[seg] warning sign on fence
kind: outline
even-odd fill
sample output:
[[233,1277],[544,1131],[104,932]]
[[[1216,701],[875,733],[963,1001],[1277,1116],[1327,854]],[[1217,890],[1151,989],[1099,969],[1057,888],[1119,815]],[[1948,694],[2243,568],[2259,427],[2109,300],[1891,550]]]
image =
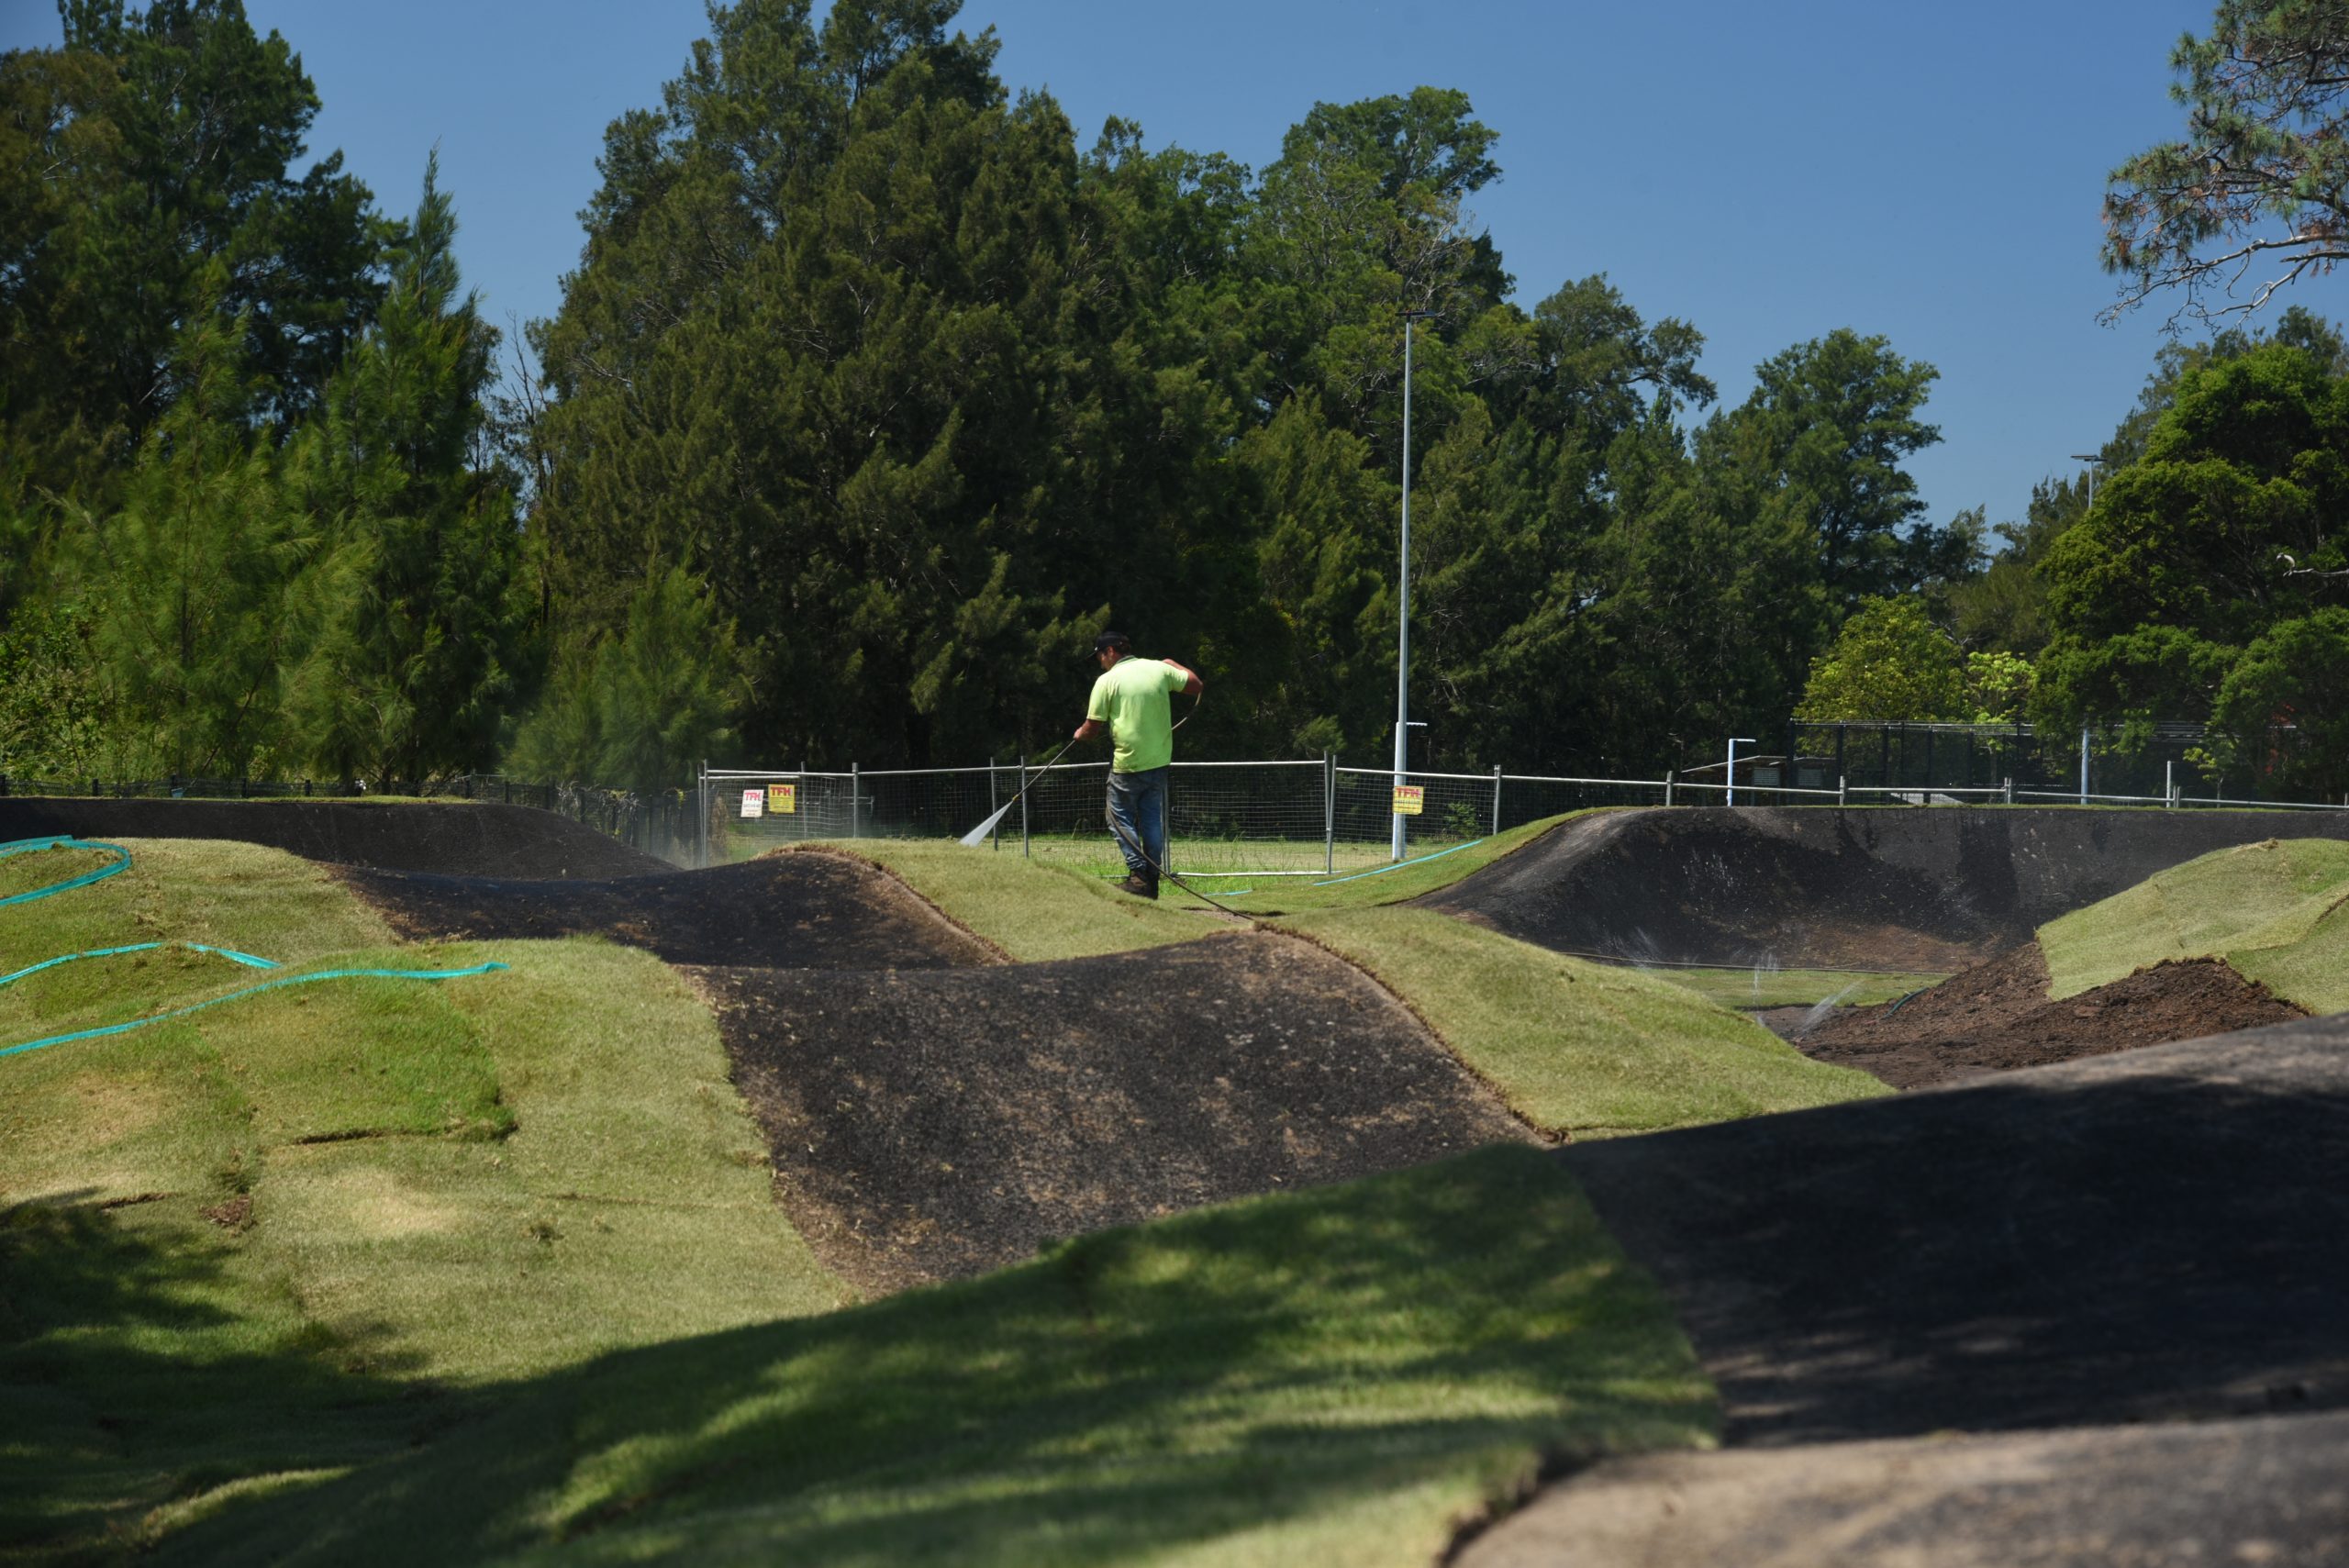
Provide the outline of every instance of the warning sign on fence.
[[777,784],[767,787],[765,810],[770,814],[780,815],[796,814],[796,784]]
[[755,819],[763,817],[763,790],[757,788],[747,788],[741,793],[740,816],[742,819]]
[[1422,814],[1424,786],[1398,785],[1393,788],[1393,814],[1398,816],[1415,816]]

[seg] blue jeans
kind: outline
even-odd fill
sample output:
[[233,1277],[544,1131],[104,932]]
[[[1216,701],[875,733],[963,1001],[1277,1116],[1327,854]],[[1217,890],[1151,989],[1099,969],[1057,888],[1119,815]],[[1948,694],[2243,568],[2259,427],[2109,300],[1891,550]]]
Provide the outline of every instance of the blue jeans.
[[1165,794],[1168,768],[1131,772],[1110,772],[1108,808],[1119,848],[1132,874],[1154,884],[1165,861]]

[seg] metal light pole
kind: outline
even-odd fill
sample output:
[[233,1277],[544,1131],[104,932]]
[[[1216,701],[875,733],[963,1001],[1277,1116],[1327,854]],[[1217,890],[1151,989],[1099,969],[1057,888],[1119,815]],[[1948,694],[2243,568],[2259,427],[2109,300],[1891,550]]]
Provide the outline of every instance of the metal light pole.
[[1737,746],[1741,744],[1755,745],[1759,742],[1753,738],[1731,738],[1729,741],[1725,777],[1726,793],[1725,805],[1732,808],[1735,803],[1734,784],[1734,769]]
[[2088,465],[2088,480],[2087,508],[2092,511],[2097,482],[2097,472],[2103,461],[2099,454],[2070,454],[2074,461],[2081,462]]
[[[1394,741],[1393,784],[1397,790],[1408,784],[1408,680],[1410,443],[1410,393],[1414,321],[1432,313],[1425,311],[1405,311],[1406,336],[1404,407],[1402,435],[1402,491],[1400,532],[1397,700]],[[1400,862],[1406,855],[1406,820],[1400,814],[1391,815],[1391,860]]]

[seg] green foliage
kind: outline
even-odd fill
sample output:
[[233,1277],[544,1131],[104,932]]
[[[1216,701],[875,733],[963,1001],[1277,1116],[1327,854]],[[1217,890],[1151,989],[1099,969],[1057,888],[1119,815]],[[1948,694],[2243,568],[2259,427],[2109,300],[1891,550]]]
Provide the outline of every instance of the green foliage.
[[100,507],[111,500],[108,480],[130,466],[147,435],[187,388],[174,370],[175,346],[193,313],[214,309],[238,323],[239,349],[257,392],[256,416],[286,424],[317,403],[328,375],[373,308],[379,250],[387,232],[336,152],[293,177],[318,99],[286,41],[255,35],[236,0],[157,0],[135,15],[119,0],[64,0],[62,49],[14,51],[0,60],[0,445],[24,457],[36,485]]
[[[2221,0],[2207,38],[2186,37],[2172,52],[2173,97],[2185,108],[2190,137],[2162,143],[2127,161],[2110,175],[2104,205],[2106,267],[2125,279],[2116,314],[2166,288],[2183,290],[2181,309],[2212,317],[2259,307],[2279,287],[2307,273],[2331,272],[2349,237],[2349,141],[2344,141],[2343,83],[2349,69],[2349,14],[2328,0]],[[2226,302],[2213,311],[2204,302],[2212,289]],[[2254,266],[2268,270],[2241,287]]]
[[1968,663],[1947,635],[1930,622],[1921,603],[1913,597],[1874,600],[1845,622],[1833,646],[1812,663],[1798,717],[1811,721],[1932,721],[1966,718]]
[[94,652],[92,617],[80,603],[33,606],[18,610],[0,635],[0,775],[41,778],[86,778],[105,768],[114,695]]
[[180,774],[234,778],[270,770],[278,740],[277,668],[288,647],[282,596],[308,541],[277,489],[277,454],[248,421],[255,392],[236,341],[237,326],[216,313],[200,310],[184,334],[171,367],[184,390],[143,444],[139,461],[126,479],[121,508],[110,516],[89,516],[88,552],[101,608],[95,640],[117,700],[123,761]]
[[1966,653],[1965,670],[1965,706],[1969,708],[1972,723],[2020,722],[2027,712],[2036,675],[2031,663],[2021,656],[2009,651],[1976,650]]
[[2244,767],[2289,796],[2332,799],[2349,793],[2349,608],[2328,605],[2305,617],[2277,622],[2251,642],[2220,684],[2211,717],[2222,739],[2212,758],[2223,772]]
[[543,702],[521,726],[508,758],[507,769],[523,776],[592,783],[645,791],[678,787],[701,760],[724,760],[732,750],[732,724],[741,704],[735,637],[704,587],[679,566],[652,572],[629,606],[624,630],[559,662]]
[[320,557],[292,598],[306,651],[289,664],[285,705],[296,748],[317,767],[341,777],[412,781],[486,762],[516,691],[513,669],[524,624],[514,593],[519,539],[512,493],[503,473],[475,464],[497,334],[480,320],[473,295],[459,296],[452,206],[437,185],[437,159],[428,164],[421,203],[375,320],[334,376],[319,417],[306,427],[287,455],[289,496],[321,529]]
[[[2085,720],[2122,721],[2141,734],[2157,718],[2211,718],[2219,692],[2250,645],[2281,623],[2304,618],[2333,590],[2325,573],[2344,565],[2335,519],[2349,498],[2349,391],[2306,349],[2274,343],[2187,371],[2148,439],[2143,457],[2109,477],[2091,513],[2054,543],[2041,565],[2052,637],[2040,666],[2032,708],[2040,719],[2067,729]],[[2248,723],[2256,704],[2244,684],[2226,723]],[[2233,738],[2238,751],[2254,737],[2244,729]]]

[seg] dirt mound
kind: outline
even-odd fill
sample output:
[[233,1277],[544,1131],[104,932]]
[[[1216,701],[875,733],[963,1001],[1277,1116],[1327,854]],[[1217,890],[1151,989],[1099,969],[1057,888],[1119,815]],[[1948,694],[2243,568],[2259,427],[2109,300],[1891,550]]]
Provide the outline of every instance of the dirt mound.
[[669,870],[666,863],[553,812],[501,804],[68,799],[0,797],[0,841],[59,833],[85,838],[229,839],[277,848],[317,862],[402,871],[525,878],[615,877]]
[[999,955],[941,915],[896,879],[858,860],[802,851],[703,871],[561,883],[352,870],[343,877],[406,938],[496,939],[596,934],[648,950],[673,964],[810,968],[942,968],[993,963]]
[[715,1001],[740,1084],[769,1137],[784,1206],[827,1264],[868,1290],[884,1290],[981,1272],[1029,1257],[1045,1241],[1241,1196],[1397,1169],[1489,1142],[1531,1135],[1389,995],[1345,962],[1292,938],[1235,933],[1123,955],[974,970],[885,973],[711,969],[694,972]]
[[1420,902],[1556,951],[1633,961],[1721,965],[1953,971],[2030,940],[2037,926],[2211,850],[2278,836],[2342,836],[2343,825],[2310,813],[1932,808],[1673,808],[1600,813],[1579,818]]
[[1798,1048],[1816,1059],[1866,1071],[1897,1088],[1911,1088],[2301,1018],[2307,1014],[2216,959],[2170,961],[2062,1001],[2048,999],[2049,973],[2034,941],[1900,1003],[1841,1010],[1809,1032],[1789,1035]]
[[2246,1414],[2349,1404],[2349,1018],[2325,1018],[1999,1075],[1964,1085],[1703,1128],[1576,1146],[1560,1152],[1627,1251],[1659,1277],[1722,1396],[1731,1441],[1765,1444]]

